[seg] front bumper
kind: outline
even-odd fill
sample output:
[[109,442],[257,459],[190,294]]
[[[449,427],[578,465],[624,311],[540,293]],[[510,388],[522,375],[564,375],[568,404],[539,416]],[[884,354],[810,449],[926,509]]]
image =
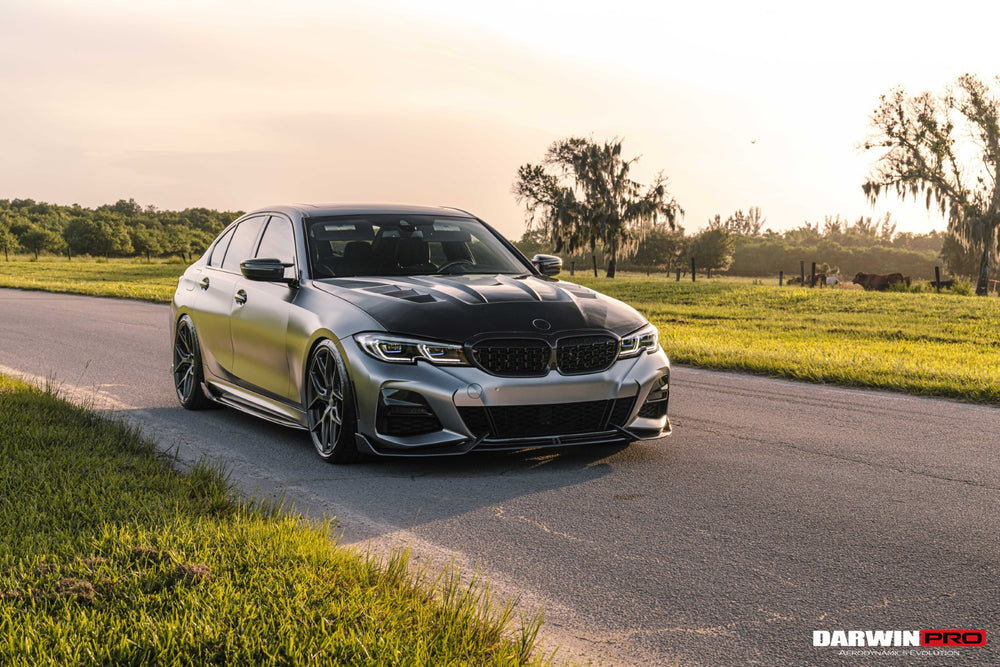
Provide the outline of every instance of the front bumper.
[[[436,366],[419,360],[416,364],[394,364],[379,361],[362,352],[353,339],[343,339],[340,344],[353,383],[357,410],[357,444],[360,451],[383,456],[437,456],[478,451],[621,443],[658,438],[670,434],[671,426],[665,410],[669,399],[669,362],[662,350],[619,361],[605,371],[581,375],[563,375],[553,370],[543,377],[495,377],[475,367]],[[416,393],[437,422],[433,430],[412,435],[389,434],[385,418],[386,396],[411,396]]]

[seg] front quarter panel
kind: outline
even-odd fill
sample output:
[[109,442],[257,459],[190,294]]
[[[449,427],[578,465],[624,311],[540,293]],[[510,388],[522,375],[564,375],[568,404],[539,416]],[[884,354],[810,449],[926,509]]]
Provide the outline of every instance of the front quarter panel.
[[288,348],[295,351],[291,359],[290,373],[293,386],[297,387],[301,403],[305,407],[305,371],[311,351],[318,342],[325,339],[332,340],[340,350],[353,380],[356,371],[344,353],[342,340],[362,331],[381,331],[382,327],[364,311],[346,300],[317,289],[308,281],[302,284],[288,323]]

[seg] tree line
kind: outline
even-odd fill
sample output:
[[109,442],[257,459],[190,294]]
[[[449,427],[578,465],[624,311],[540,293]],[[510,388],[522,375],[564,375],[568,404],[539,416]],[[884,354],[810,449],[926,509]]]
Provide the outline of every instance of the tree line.
[[23,251],[32,253],[37,259],[41,253],[64,255],[71,259],[76,256],[115,257],[143,256],[149,259],[166,256],[180,256],[186,261],[203,252],[225,226],[241,215],[241,211],[220,211],[204,208],[188,208],[181,211],[160,210],[153,206],[142,206],[133,199],[122,200],[95,208],[82,207],[76,204],[69,206],[37,202],[31,199],[0,199],[0,247],[7,261],[12,253]]
[[801,262],[815,263],[826,272],[852,275],[858,272],[903,272],[916,277],[933,277],[935,265],[943,264],[954,272],[967,273],[962,245],[956,237],[949,246],[942,234],[915,235],[898,233],[890,215],[877,221],[865,216],[853,221],[834,216],[780,234],[764,227],[767,221],[759,205],[735,211],[726,217],[716,214],[699,233],[688,236],[678,223],[684,211],[667,190],[667,178],[659,173],[648,188],[630,179],[629,170],[639,158],[624,158],[621,139],[600,143],[578,136],[552,143],[540,164],[524,164],[519,170],[512,191],[527,213],[528,230],[516,245],[528,256],[538,253],[559,253],[570,267],[586,270],[599,265],[613,278],[617,269],[657,272],[687,271],[693,264],[697,270],[747,276],[771,276],[798,273]]
[[[650,273],[682,271],[686,275],[693,260],[698,271],[753,277],[775,277],[781,272],[788,276],[798,275],[801,261],[809,268],[814,261],[822,272],[852,276],[858,272],[900,272],[918,278],[931,279],[934,275],[934,266],[941,266],[953,276],[972,277],[978,272],[978,253],[962,246],[951,234],[934,231],[927,234],[896,232],[896,226],[889,215],[877,220],[863,216],[853,220],[829,215],[821,222],[806,222],[796,228],[782,232],[762,228],[766,220],[758,207],[750,207],[748,214],[740,210],[723,219],[719,214],[710,219],[703,230],[689,236],[680,225],[671,230],[665,226],[649,228],[638,242],[632,256],[618,261],[618,269]],[[515,244],[527,255],[555,251],[542,229],[530,229]],[[578,270],[590,270],[594,264],[605,267],[605,255],[599,245],[594,252],[564,253],[564,261]]]

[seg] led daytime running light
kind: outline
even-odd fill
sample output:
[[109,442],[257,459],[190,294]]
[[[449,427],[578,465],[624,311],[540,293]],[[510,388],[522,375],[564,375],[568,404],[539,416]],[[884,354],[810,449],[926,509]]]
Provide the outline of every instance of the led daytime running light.
[[355,337],[362,349],[371,356],[381,361],[392,363],[403,363],[412,364],[421,359],[437,365],[468,365],[461,345],[451,344],[380,334],[360,334]]
[[622,339],[620,346],[619,358],[627,358],[639,355],[642,351],[646,351],[651,354],[655,352],[658,348],[658,330],[654,326],[650,324],[633,334]]

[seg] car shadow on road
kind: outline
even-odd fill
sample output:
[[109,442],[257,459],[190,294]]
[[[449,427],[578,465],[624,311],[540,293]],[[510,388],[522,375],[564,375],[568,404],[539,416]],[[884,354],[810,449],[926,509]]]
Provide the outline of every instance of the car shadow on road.
[[[172,408],[141,410],[130,416],[142,424],[144,433],[157,439],[161,448],[173,451],[183,466],[204,458],[231,473],[231,480],[245,494],[284,499],[287,505],[309,516],[335,515],[339,516],[360,515],[388,531],[443,520],[491,506],[499,506],[519,497],[591,483],[626,468],[648,465],[667,456],[667,441],[621,445],[584,446],[499,452],[474,452],[460,456],[405,458],[372,458],[350,465],[330,465],[317,457],[307,432],[276,425],[227,408],[195,412]],[[369,527],[367,534],[383,530]]]

